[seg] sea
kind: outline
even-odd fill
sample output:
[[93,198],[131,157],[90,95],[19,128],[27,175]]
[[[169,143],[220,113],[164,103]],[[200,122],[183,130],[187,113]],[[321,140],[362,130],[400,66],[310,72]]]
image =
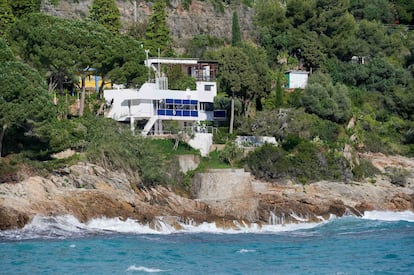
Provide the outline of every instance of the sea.
[[81,223],[72,216],[46,217],[36,217],[24,229],[0,231],[0,274],[145,274],[149,273],[172,274],[414,274],[414,213],[409,211],[401,212],[390,212],[370,211],[361,216],[332,217],[317,223],[306,223],[288,224],[278,223],[261,226],[235,223],[237,228],[228,230],[217,228],[214,223],[206,223],[198,225],[182,224],[183,229],[177,230],[165,224],[159,232],[133,220],[108,219],[104,218],[92,220],[87,223]]

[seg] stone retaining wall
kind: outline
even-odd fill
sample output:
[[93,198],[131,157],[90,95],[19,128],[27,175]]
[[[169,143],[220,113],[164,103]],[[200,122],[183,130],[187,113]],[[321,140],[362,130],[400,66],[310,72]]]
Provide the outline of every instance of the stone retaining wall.
[[206,172],[198,174],[194,177],[191,191],[194,198],[204,201],[209,200],[226,200],[247,197],[251,196],[253,191],[251,181],[251,174],[243,170],[245,169],[212,169]]

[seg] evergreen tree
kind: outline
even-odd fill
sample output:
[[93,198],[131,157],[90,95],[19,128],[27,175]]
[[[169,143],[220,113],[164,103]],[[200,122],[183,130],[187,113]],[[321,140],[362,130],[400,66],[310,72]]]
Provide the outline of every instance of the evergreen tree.
[[[34,127],[38,126],[49,119],[53,118],[54,114],[54,110],[51,99],[47,90],[46,84],[38,73],[27,65],[20,62],[12,61],[0,63],[0,153],[0,159],[1,156],[3,141],[9,129],[19,129],[23,131],[25,136],[30,135]],[[15,135],[13,138],[17,138]]]
[[40,10],[40,0],[11,0],[13,1],[8,0],[9,4],[12,9],[13,13],[16,17],[20,17],[27,14],[37,12],[41,11]]
[[158,49],[160,49],[160,53],[167,56],[172,54],[171,46],[172,44],[172,39],[170,35],[170,31],[167,25],[166,18],[167,18],[166,7],[165,1],[161,0],[157,0],[154,4],[152,8],[153,13],[150,17],[146,33],[146,47],[150,49],[150,53],[154,56],[157,55]]
[[240,46],[242,42],[240,27],[239,22],[237,10],[233,12],[232,23],[232,46]]
[[233,133],[234,117],[234,105],[235,97],[244,98],[251,98],[250,94],[255,90],[257,75],[254,71],[252,66],[249,62],[248,56],[244,53],[242,49],[235,47],[225,47],[219,53],[219,72],[220,88],[231,96],[231,108],[229,133]]
[[12,10],[8,3],[8,0],[0,0],[0,36],[4,36],[8,28],[15,20]]
[[[145,57],[139,43],[129,38],[118,35],[114,35],[108,30],[95,22],[87,21],[67,20],[41,14],[35,14],[29,17],[25,17],[17,21],[9,35],[12,47],[17,51],[20,58],[38,69],[41,74],[48,78],[50,90],[58,86],[63,94],[63,81],[73,81],[76,86],[80,75],[82,82],[80,86],[81,92],[79,115],[82,117],[85,97],[85,79],[91,72],[99,74],[103,79],[107,76],[117,83],[124,83],[128,85],[138,85],[144,81],[146,69],[142,63]],[[93,71],[88,68],[93,68]]]
[[119,33],[120,27],[121,29],[120,13],[115,0],[94,0],[92,6],[90,10],[90,18],[104,26],[109,30],[114,33]]

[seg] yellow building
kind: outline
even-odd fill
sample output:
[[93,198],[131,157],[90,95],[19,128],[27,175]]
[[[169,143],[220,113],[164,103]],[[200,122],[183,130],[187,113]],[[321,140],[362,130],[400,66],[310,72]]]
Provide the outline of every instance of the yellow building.
[[[93,91],[98,91],[102,83],[102,78],[99,76],[92,75],[88,75],[85,80],[85,86],[86,90]],[[107,88],[112,88],[112,84],[110,80],[105,80],[105,84],[104,87]],[[79,86],[81,86],[81,79],[79,79]]]

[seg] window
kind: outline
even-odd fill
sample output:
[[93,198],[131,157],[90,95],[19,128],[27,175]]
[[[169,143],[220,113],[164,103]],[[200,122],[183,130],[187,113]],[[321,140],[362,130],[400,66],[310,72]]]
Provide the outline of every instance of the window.
[[204,90],[207,91],[211,91],[213,86],[214,85],[204,85]]

